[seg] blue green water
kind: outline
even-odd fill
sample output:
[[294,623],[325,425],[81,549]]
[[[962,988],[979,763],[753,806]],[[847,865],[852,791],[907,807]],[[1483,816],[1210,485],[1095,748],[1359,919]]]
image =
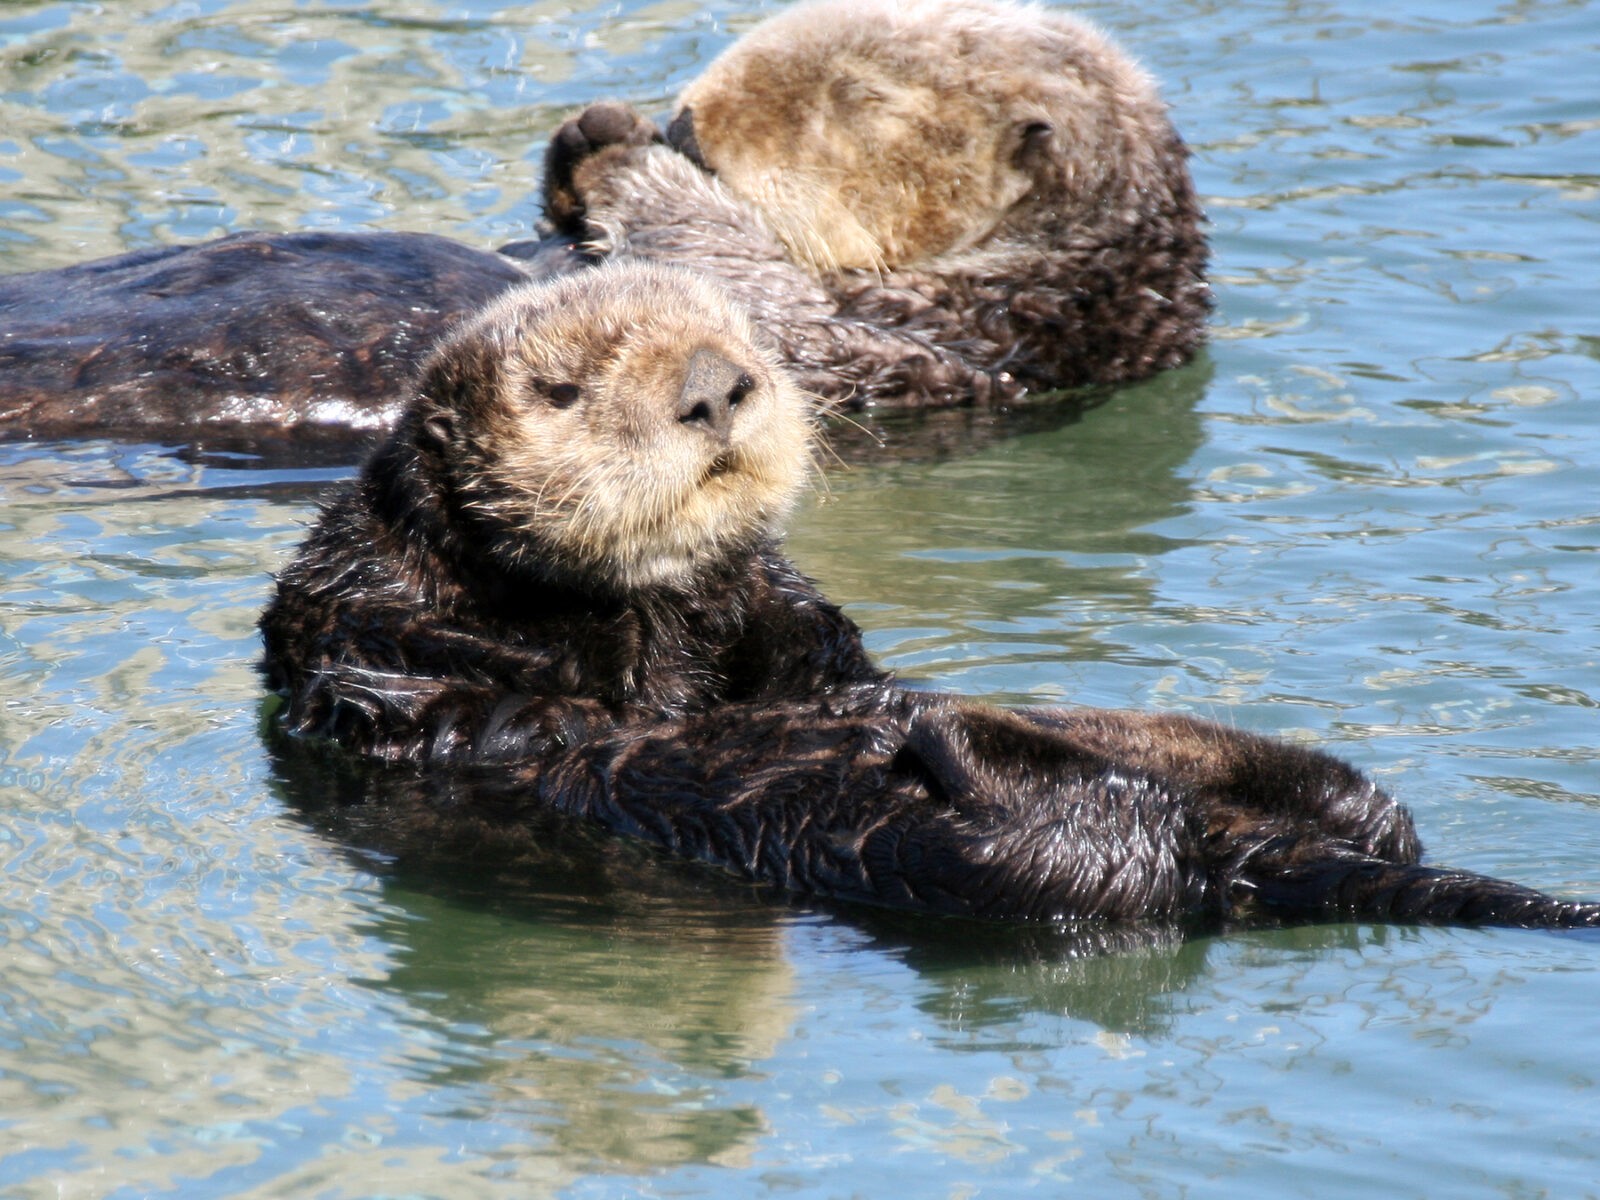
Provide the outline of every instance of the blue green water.
[[[788,906],[602,850],[515,880],[402,874],[321,830],[260,744],[253,617],[324,487],[350,464],[279,466],[93,442],[0,448],[0,1197],[620,1196],[1575,1197],[1600,1195],[1600,941],[1580,935],[1348,926],[1245,934],[1077,958],[1069,945]],[[1165,83],[1211,213],[1219,313],[1206,358],[1064,424],[917,463],[837,466],[793,528],[792,551],[867,629],[874,649],[909,678],[1006,702],[1075,702],[1184,709],[1325,744],[1371,771],[1413,807],[1433,857],[1571,895],[1600,895],[1600,91],[1600,5],[1573,1],[1127,3],[1085,5]],[[434,229],[483,246],[527,231],[541,139],[572,105],[609,93],[657,110],[761,5],[187,1],[109,5],[15,2],[0,7],[0,270],[23,270],[241,227]]]

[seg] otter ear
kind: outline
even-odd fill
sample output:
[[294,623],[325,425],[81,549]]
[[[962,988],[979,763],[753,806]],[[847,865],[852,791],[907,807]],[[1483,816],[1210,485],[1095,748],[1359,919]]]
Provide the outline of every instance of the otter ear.
[[420,430],[420,440],[430,443],[436,448],[443,449],[453,441],[455,430],[455,415],[446,411],[436,411],[423,419]]
[[690,106],[685,106],[671,119],[666,132],[666,140],[672,147],[702,170],[708,172],[712,170],[705,160],[695,133],[693,111]]
[[828,95],[834,105],[843,110],[856,110],[868,105],[882,104],[889,99],[889,93],[884,87],[852,73],[845,73],[828,83]]
[[1047,160],[1053,150],[1055,141],[1055,129],[1049,122],[1038,119],[1030,119],[1016,123],[1014,130],[1014,149],[1012,155],[1012,164],[1019,169],[1026,170]]
[[492,400],[500,386],[501,364],[495,347],[481,338],[466,338],[442,346],[424,366],[419,387],[421,395],[431,402],[426,422],[443,421],[446,434],[453,433],[455,414],[474,411]]

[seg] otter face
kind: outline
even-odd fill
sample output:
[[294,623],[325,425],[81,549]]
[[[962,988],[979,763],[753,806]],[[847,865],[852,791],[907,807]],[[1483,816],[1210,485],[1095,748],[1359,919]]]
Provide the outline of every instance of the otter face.
[[422,435],[443,443],[438,455],[454,473],[449,485],[464,510],[490,532],[490,551],[506,568],[628,588],[691,581],[697,573],[767,534],[788,513],[804,484],[810,464],[811,408],[770,351],[762,348],[747,317],[713,285],[685,272],[639,263],[610,263],[557,281],[517,289],[497,301],[438,350],[424,377]]
[[682,93],[670,139],[697,155],[729,188],[761,209],[797,259],[819,270],[897,268],[976,245],[995,233],[1022,202],[1050,206],[1069,219],[1101,203],[1108,179],[1138,168],[1140,137],[1167,130],[1164,109],[1149,78],[1098,31],[1075,18],[994,0],[822,0],[792,7],[743,36]]

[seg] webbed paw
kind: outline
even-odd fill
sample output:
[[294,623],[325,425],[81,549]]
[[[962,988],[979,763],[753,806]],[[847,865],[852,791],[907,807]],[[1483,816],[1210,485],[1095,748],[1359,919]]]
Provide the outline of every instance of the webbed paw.
[[604,150],[614,147],[633,147],[659,143],[664,140],[656,126],[627,105],[612,101],[602,101],[591,105],[576,116],[565,121],[552,137],[545,156],[543,189],[547,219],[560,231],[571,234],[581,234],[585,208],[578,174],[580,166]]

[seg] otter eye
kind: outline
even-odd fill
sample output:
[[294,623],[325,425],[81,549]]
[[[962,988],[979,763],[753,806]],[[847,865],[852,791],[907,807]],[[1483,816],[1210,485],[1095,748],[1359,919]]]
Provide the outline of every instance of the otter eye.
[[885,103],[890,94],[882,88],[858,76],[846,74],[831,82],[828,89],[830,99],[837,108],[849,109]]
[[554,407],[561,409],[568,408],[578,401],[581,394],[578,385],[571,383],[563,383],[550,386],[547,393],[549,403]]

